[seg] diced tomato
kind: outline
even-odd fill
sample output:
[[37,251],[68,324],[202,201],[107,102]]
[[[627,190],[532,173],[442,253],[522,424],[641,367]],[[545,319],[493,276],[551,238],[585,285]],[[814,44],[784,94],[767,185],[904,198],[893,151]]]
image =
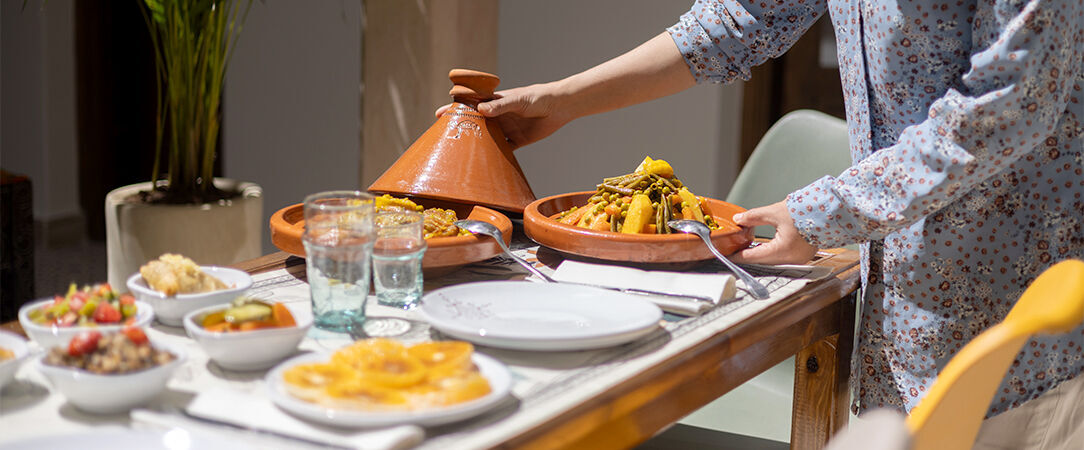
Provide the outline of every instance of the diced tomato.
[[108,282],[100,284],[96,292],[97,295],[108,298],[112,290],[111,286]]
[[97,347],[99,339],[101,338],[101,333],[97,331],[86,331],[74,336],[69,343],[68,351],[69,355],[77,357],[93,351]]
[[99,323],[113,323],[120,322],[122,318],[121,312],[114,307],[108,302],[102,301],[98,306],[93,315],[94,320]]
[[141,345],[149,342],[148,338],[143,330],[139,328],[135,327],[125,327],[122,331],[128,338],[129,340],[138,345]]
[[121,294],[119,298],[119,304],[124,305],[134,304],[136,300],[134,296],[129,293],[124,293],[126,294]]
[[73,326],[79,319],[79,316],[76,312],[70,311],[59,317],[56,319],[56,323],[58,326],[67,327]]
[[69,302],[69,307],[71,311],[80,311],[86,303],[87,299],[88,298],[84,297],[74,296]]
[[65,297],[59,295],[55,295],[54,298],[54,304],[52,305],[58,305],[62,303],[65,299]]

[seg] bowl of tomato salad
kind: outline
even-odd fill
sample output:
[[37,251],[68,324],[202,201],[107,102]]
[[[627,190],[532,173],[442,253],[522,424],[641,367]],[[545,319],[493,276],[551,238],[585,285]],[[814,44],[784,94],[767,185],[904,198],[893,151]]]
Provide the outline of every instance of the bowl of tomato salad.
[[137,300],[130,294],[119,294],[107,283],[88,285],[79,288],[73,282],[64,295],[57,295],[50,299],[33,302],[21,307],[18,316],[21,325],[31,339],[43,348],[66,345],[73,336],[83,331],[96,330],[105,333],[119,331],[126,326],[145,327],[153,321],[154,315],[153,308],[148,304]]

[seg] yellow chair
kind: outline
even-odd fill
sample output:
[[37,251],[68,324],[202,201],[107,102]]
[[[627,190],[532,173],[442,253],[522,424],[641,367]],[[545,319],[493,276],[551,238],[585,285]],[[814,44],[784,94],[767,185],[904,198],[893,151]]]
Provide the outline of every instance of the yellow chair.
[[[986,412],[1007,370],[1024,344],[1035,334],[1055,334],[1069,332],[1084,321],[1084,262],[1077,260],[1065,260],[1047,269],[1029,286],[1002,322],[981,333],[959,351],[941,372],[929,391],[906,419],[904,436],[908,442],[901,446],[899,442],[882,442],[883,448],[937,449],[942,450],[969,449],[974,443]],[[831,443],[831,449],[872,448],[870,437],[893,428],[890,420],[879,414],[876,426],[881,430],[847,430]]]

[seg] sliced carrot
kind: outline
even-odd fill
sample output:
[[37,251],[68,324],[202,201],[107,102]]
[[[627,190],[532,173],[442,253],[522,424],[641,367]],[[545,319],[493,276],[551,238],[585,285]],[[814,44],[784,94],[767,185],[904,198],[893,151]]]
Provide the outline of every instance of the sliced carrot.
[[563,218],[558,221],[570,225],[575,225],[580,219],[585,214],[593,208],[586,205],[570,213]]
[[231,324],[225,321],[217,323],[204,327],[206,331],[213,332],[226,332],[230,331],[229,328]]
[[655,224],[648,224],[644,226],[643,230],[643,234],[656,234],[657,232],[657,225]]
[[704,197],[699,197],[700,203],[700,207],[704,216],[714,216],[714,215],[709,207],[708,203]]
[[241,323],[240,326],[239,331],[249,331],[261,329],[266,328],[272,328],[276,327],[275,321],[267,320],[255,320]]
[[296,326],[296,321],[287,307],[280,303],[274,303],[272,306],[272,320],[278,327],[289,327]]
[[611,229],[610,222],[610,215],[605,213],[598,213],[592,220],[588,227],[593,230],[602,231],[608,231]]
[[620,206],[615,202],[607,204],[604,210],[611,217],[619,215],[621,210]]

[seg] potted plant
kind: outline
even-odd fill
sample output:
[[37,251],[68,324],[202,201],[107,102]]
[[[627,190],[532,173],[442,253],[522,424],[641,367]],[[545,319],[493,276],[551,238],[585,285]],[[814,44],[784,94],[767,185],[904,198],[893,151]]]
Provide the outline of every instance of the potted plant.
[[262,191],[257,185],[213,176],[221,120],[220,103],[227,66],[252,0],[140,0],[156,55],[156,69],[158,85],[155,157],[150,181],[116,189],[106,196],[107,252],[109,281],[116,289],[123,289],[127,277],[137,271],[140,265],[167,252],[181,253],[203,264],[223,265],[258,256],[261,252],[263,210]]

